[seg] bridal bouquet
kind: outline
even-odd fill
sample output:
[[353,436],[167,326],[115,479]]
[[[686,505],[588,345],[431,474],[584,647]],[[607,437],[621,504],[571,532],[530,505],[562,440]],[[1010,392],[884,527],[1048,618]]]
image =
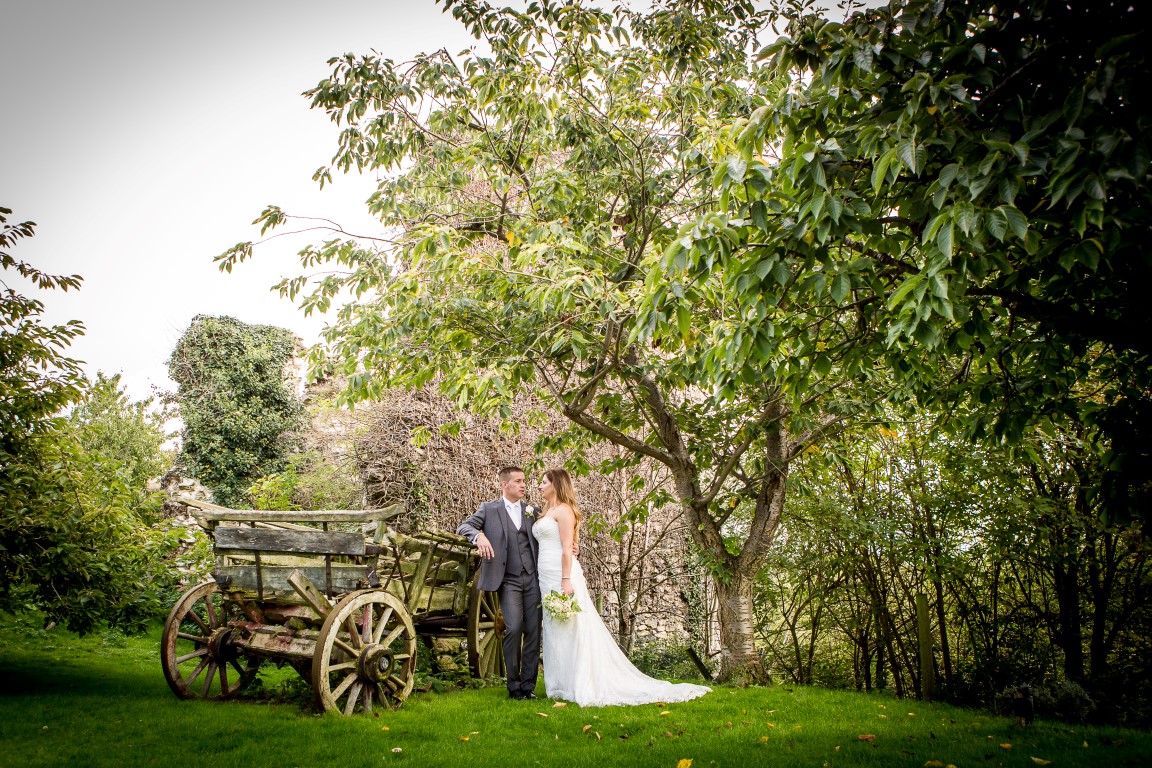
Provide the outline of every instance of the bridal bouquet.
[[582,610],[575,598],[575,595],[566,595],[554,590],[542,598],[543,607],[551,618],[561,621],[566,621]]

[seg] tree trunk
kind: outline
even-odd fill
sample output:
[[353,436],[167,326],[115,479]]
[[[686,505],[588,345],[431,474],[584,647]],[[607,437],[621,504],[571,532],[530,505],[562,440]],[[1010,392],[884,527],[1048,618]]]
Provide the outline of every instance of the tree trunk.
[[771,681],[755,648],[754,639],[753,594],[753,580],[751,576],[737,572],[727,582],[714,578],[720,618],[720,634],[721,648],[719,681],[741,684],[766,684]]

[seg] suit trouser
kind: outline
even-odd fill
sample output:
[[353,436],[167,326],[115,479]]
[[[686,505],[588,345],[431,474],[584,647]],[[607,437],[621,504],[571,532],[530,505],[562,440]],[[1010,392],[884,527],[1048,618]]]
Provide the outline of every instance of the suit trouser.
[[503,650],[506,669],[507,688],[510,694],[533,692],[536,685],[540,659],[542,611],[540,590],[536,574],[522,573],[515,575],[506,575],[499,589],[499,596],[505,627]]

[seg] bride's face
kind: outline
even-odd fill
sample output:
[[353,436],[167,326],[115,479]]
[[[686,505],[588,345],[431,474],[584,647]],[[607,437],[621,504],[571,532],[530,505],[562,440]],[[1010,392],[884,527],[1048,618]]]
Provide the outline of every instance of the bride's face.
[[541,494],[546,500],[551,501],[555,495],[555,490],[548,478],[544,476],[539,486]]

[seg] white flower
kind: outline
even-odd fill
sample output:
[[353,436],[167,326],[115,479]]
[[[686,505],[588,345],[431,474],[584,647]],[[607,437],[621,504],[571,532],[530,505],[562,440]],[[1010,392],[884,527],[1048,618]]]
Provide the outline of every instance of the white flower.
[[574,595],[566,595],[554,590],[542,599],[543,606],[548,615],[554,619],[561,621],[566,621],[582,610]]

